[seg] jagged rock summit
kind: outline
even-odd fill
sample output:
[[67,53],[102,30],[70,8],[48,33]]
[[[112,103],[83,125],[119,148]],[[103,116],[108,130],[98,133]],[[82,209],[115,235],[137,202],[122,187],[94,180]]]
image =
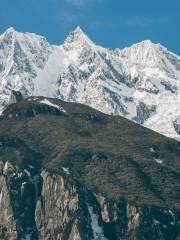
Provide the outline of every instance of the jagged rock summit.
[[0,119],[0,239],[7,240],[11,239],[16,240],[28,239],[33,240],[51,240],[55,239],[70,240],[117,240],[122,239],[127,240],[131,239],[140,240],[177,240],[179,236],[180,208],[179,193],[179,165],[180,143],[130,121],[122,117],[106,115],[90,107],[76,103],[70,103],[57,99],[33,96],[8,106],[4,111]]
[[174,124],[180,115],[180,57],[169,51],[160,44],[155,44],[148,40],[135,44],[128,48],[112,50],[98,46],[89,39],[79,26],[73,31],[72,31],[62,45],[59,46],[51,45],[45,38],[32,33],[20,33],[11,28],[0,36],[0,107],[1,111],[9,102],[11,91],[15,89],[21,91],[24,97],[35,95],[41,95],[47,97],[55,97],[67,101],[83,103],[99,110],[105,113],[116,115],[120,115],[168,136],[174,138],[179,138],[179,132]]
[[23,97],[20,91],[18,91],[12,90],[10,98],[9,104],[11,104],[19,102],[23,100]]

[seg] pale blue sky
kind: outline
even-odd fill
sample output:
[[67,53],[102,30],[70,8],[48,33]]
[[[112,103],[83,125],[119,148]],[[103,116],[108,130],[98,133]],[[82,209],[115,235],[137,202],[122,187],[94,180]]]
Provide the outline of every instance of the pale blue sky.
[[180,0],[1,0],[0,15],[0,33],[4,32],[8,27],[12,26],[19,31],[23,31],[34,32],[38,34],[43,35],[52,43],[61,44],[69,32],[79,25],[90,38],[95,42],[105,47],[114,48],[121,48],[146,39],[149,39],[156,43],[161,43],[169,49],[177,54],[180,54]]

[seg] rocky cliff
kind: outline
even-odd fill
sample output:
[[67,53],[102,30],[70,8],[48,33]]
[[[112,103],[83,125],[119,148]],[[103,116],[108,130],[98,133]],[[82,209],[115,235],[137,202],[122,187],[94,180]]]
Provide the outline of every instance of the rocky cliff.
[[123,198],[119,198],[119,202],[115,203],[101,195],[91,192],[69,179],[64,175],[50,173],[44,170],[40,174],[32,174],[33,165],[28,169],[21,170],[13,166],[7,161],[4,165],[1,161],[1,171],[0,182],[1,196],[0,200],[1,206],[0,216],[1,220],[0,237],[4,240],[13,240],[17,239],[34,240],[39,239],[46,240],[68,239],[72,240],[89,239],[105,240],[126,239],[144,239],[148,240],[167,239],[176,239],[178,235],[179,222],[179,213],[169,209],[164,209],[151,206],[140,206],[129,203]]

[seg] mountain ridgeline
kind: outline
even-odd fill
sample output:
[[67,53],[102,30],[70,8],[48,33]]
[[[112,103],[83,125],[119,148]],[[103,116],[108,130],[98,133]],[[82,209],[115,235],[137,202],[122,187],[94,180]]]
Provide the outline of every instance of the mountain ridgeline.
[[180,127],[179,121],[180,117],[180,57],[172,53],[160,44],[155,44],[148,40],[135,44],[128,48],[112,50],[103,48],[94,44],[84,33],[78,26],[73,32],[71,32],[63,44],[58,46],[52,45],[43,37],[32,33],[21,33],[9,28],[5,33],[0,36],[0,107],[1,111],[8,104],[10,96],[12,90],[20,90],[24,97],[39,95],[47,97],[54,97],[66,101],[82,103],[88,105],[105,113],[123,116],[167,136],[179,139]]
[[11,96],[11,104],[4,110],[0,119],[0,239],[7,240],[92,240],[174,240],[178,240],[180,236],[179,231],[180,227],[179,168],[180,143],[176,141],[119,116],[106,115],[90,107],[76,103],[69,103],[58,99],[33,96],[23,99],[20,93],[13,92]]

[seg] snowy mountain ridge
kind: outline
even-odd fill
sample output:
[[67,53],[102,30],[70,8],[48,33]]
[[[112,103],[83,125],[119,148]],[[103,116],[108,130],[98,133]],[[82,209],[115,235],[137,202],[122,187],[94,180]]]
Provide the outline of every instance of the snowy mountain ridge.
[[93,107],[103,112],[110,114],[121,115],[147,127],[173,138],[179,138],[180,130],[180,125],[178,119],[180,119],[180,57],[169,51],[160,44],[155,44],[148,40],[135,44],[128,48],[112,50],[104,48],[93,43],[83,32],[78,26],[73,32],[71,32],[63,44],[59,46],[51,45],[45,38],[32,33],[22,33],[16,32],[13,28],[9,28],[5,33],[0,36],[0,107],[1,111],[9,101],[11,90],[20,90],[24,96],[40,95],[59,98],[68,101],[79,102]]

